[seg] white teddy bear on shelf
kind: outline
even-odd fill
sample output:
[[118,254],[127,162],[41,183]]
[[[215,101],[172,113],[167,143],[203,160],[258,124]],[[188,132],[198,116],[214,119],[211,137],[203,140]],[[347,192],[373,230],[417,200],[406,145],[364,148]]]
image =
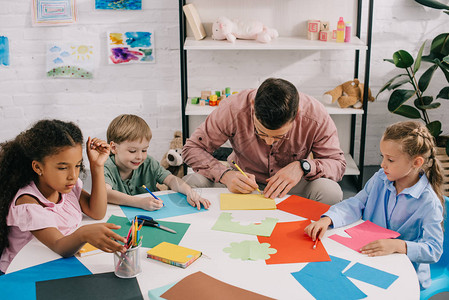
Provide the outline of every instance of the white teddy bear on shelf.
[[254,39],[262,43],[268,43],[273,39],[278,37],[279,35],[276,29],[269,28],[265,26],[262,22],[257,21],[245,22],[238,20],[231,20],[225,17],[220,17],[212,24],[212,38],[216,40],[222,40],[226,39],[230,42],[235,43],[236,38],[241,39]]

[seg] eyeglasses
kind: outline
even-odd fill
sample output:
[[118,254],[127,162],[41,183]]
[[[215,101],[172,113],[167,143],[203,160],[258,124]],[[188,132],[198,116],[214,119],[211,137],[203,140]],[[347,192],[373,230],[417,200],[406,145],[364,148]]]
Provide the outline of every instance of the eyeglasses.
[[282,135],[272,136],[268,135],[265,133],[259,131],[255,125],[254,126],[254,130],[256,135],[263,139],[272,139],[275,141],[287,140],[290,139],[286,136],[288,133],[288,132]]

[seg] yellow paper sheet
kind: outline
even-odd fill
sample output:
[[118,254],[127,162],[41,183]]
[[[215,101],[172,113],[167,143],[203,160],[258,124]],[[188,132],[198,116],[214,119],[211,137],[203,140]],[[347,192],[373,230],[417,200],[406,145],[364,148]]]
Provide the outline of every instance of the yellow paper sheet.
[[220,206],[221,210],[255,210],[272,209],[276,209],[276,204],[274,199],[266,198],[262,195],[258,194],[220,194]]

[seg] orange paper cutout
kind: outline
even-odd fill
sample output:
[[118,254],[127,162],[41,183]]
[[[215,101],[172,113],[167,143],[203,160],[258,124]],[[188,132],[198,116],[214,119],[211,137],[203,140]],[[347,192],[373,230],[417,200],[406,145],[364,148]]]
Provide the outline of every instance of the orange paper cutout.
[[330,207],[330,205],[322,203],[295,195],[292,195],[277,205],[277,209],[299,216],[313,220],[319,220],[322,214],[324,214]]
[[304,231],[305,227],[311,223],[310,219],[305,221],[285,222],[278,222],[270,237],[257,237],[260,243],[270,243],[270,247],[276,249],[277,253],[270,255],[270,259],[265,260],[266,264],[298,263],[326,261],[331,261],[331,260],[321,241],[317,243],[316,249],[313,249],[314,242]]

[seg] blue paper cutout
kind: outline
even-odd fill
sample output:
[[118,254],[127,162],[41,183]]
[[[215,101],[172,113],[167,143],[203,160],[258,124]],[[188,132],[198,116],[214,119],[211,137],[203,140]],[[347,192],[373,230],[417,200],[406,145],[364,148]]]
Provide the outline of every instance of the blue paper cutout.
[[291,273],[294,278],[314,297],[318,300],[323,299],[339,299],[344,300],[357,299],[361,299],[367,296],[345,276],[342,272],[350,262],[350,261],[330,255],[331,261],[323,262],[316,262],[308,263],[304,268],[297,272]]
[[35,282],[56,279],[86,275],[92,274],[79,260],[74,257],[62,258],[11,273],[1,276],[0,277],[0,290],[3,298],[7,299],[36,300],[36,291]]
[[348,277],[353,278],[384,289],[387,289],[395,280],[399,278],[399,276],[368,266],[360,263],[357,263],[354,265],[343,274]]
[[158,210],[154,211],[149,211],[138,208],[126,206],[120,206],[126,217],[131,221],[137,215],[144,215],[152,217],[155,219],[161,219],[170,217],[175,216],[196,213],[206,210],[202,207],[199,211],[196,207],[192,207],[187,201],[187,197],[183,194],[179,193],[170,193],[172,194],[158,195],[158,196],[164,203],[165,206]]
[[160,296],[173,287],[178,281],[171,283],[148,291],[148,295],[150,300],[165,300],[165,298],[161,298]]

